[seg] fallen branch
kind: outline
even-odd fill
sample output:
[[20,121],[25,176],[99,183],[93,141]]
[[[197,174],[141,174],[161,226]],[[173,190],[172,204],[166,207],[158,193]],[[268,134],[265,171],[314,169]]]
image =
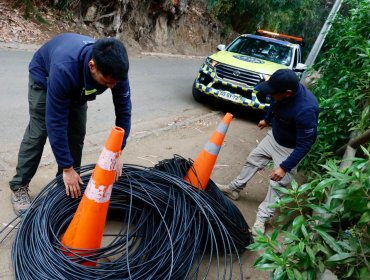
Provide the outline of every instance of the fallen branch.
[[343,154],[347,147],[348,146],[352,148],[357,149],[359,146],[369,142],[370,140],[370,129],[368,129],[365,133],[357,137],[353,138],[351,138],[349,142],[338,149],[335,153],[336,155],[340,155]]

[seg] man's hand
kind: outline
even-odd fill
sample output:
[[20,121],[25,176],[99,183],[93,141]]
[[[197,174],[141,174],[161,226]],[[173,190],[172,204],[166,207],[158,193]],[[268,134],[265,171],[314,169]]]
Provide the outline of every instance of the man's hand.
[[261,129],[265,128],[267,126],[267,122],[264,120],[262,120],[258,123],[258,127]]
[[116,173],[115,181],[117,182],[119,178],[122,174],[123,161],[121,157],[121,152],[118,157],[116,161],[115,169]]
[[81,195],[80,184],[83,185],[83,182],[79,175],[72,167],[64,169],[63,170],[63,179],[66,190],[66,194],[67,196],[71,195],[72,198],[77,198]]
[[271,180],[275,181],[279,181],[285,176],[286,172],[281,167],[277,167],[279,168],[274,169],[270,174],[269,176]]

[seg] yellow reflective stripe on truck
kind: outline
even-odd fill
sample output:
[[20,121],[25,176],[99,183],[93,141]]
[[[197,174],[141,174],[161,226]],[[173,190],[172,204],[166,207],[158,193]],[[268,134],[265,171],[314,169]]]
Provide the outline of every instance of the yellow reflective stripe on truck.
[[[257,92],[253,89],[232,84],[233,83],[226,82],[215,77],[216,75],[215,71],[211,68],[205,65],[201,70],[202,72],[212,78],[213,80],[206,86],[200,83],[196,82],[196,88],[205,93],[219,98],[219,90],[212,88],[212,85],[217,82],[222,84],[222,85],[248,92],[252,91],[251,95],[253,95],[251,99],[246,98],[238,94],[234,94],[238,101],[230,101],[232,102],[246,106],[262,110],[267,110],[270,105],[264,103],[260,103],[257,97]],[[201,74],[199,73],[196,80],[198,80]]]

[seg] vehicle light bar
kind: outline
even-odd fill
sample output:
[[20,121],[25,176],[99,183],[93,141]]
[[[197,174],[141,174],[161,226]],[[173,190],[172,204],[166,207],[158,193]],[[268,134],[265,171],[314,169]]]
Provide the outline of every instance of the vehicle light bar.
[[284,38],[292,40],[297,42],[301,44],[303,44],[303,38],[293,36],[279,33],[268,31],[260,29],[258,29],[257,32],[258,34],[270,36],[275,37]]

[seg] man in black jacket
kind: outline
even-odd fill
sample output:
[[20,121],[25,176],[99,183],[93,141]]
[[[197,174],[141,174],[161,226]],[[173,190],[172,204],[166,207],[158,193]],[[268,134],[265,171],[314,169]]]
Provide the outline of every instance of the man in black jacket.
[[315,97],[309,90],[299,83],[297,76],[292,70],[287,69],[283,69],[275,72],[268,81],[263,82],[256,87],[257,90],[271,96],[273,101],[264,119],[259,122],[258,127],[262,129],[271,123],[272,129],[254,150],[250,154],[238,177],[227,186],[219,185],[219,188],[229,197],[234,200],[238,200],[240,192],[257,171],[264,168],[271,159],[274,164],[274,168],[269,176],[270,182],[265,200],[259,206],[255,223],[252,229],[252,234],[257,234],[257,231],[264,233],[266,221],[272,217],[274,213],[274,209],[268,206],[283,195],[275,190],[274,186],[286,187],[290,183],[298,165],[308,152],[316,140],[319,108],[318,103]]
[[[9,183],[10,187],[13,192],[11,198],[14,210],[18,215],[25,211],[30,204],[30,197],[28,193],[28,186],[36,171],[40,162],[46,140],[48,138],[58,166],[58,174],[63,174],[63,179],[67,194],[74,198],[80,195],[80,185],[82,181],[78,173],[73,169],[80,166],[86,128],[87,101],[93,100],[107,89],[111,88],[116,117],[115,124],[125,130],[125,136],[122,147],[124,149],[131,125],[131,109],[130,88],[128,78],[129,61],[125,47],[121,42],[113,38],[105,38],[97,40],[87,36],[76,34],[68,33],[59,35],[44,44],[34,55],[29,65],[29,86],[28,95],[30,120],[22,141],[18,156],[18,161],[15,175]],[[121,170],[117,164],[117,172]]]

